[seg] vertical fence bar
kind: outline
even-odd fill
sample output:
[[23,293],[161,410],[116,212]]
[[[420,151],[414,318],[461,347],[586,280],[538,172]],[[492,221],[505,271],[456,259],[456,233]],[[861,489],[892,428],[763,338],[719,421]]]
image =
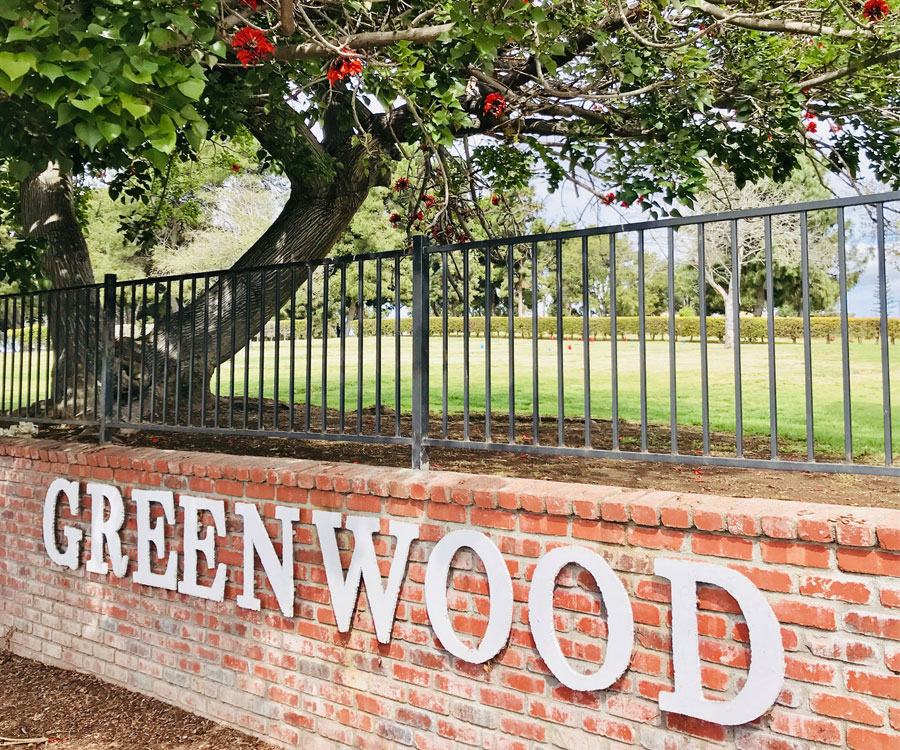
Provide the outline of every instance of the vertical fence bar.
[[237,287],[236,274],[230,274],[231,290],[231,347],[229,395],[229,428],[233,428],[234,424],[234,407],[235,403],[236,357],[237,317],[238,312],[237,301]]
[[[47,350],[45,366],[45,384],[44,391],[45,395],[44,416],[48,416],[55,403],[53,399],[53,364],[56,358],[55,348],[58,340],[55,326],[58,322],[58,313],[59,307],[56,301],[56,295],[51,292],[46,296],[47,330]],[[53,356],[50,355],[53,348]],[[1,386],[5,388],[5,382]]]
[[281,305],[281,279],[282,269],[276,269],[274,273],[274,292],[275,296],[274,307],[275,330],[274,351],[273,355],[274,359],[273,376],[273,430],[279,430],[279,421],[280,373]]
[[171,281],[167,281],[164,297],[165,309],[163,334],[165,346],[165,351],[163,361],[161,408],[161,420],[164,425],[167,421],[168,405],[168,378],[169,363],[171,347],[171,306],[172,302],[171,289]]
[[463,440],[469,441],[470,404],[470,353],[469,349],[470,343],[469,310],[469,287],[470,283],[469,272],[469,252],[465,247],[462,251],[463,259],[463,332],[463,366]]
[[382,317],[383,313],[382,270],[382,258],[378,257],[376,261],[376,274],[375,331],[376,363],[374,432],[377,436],[381,434],[382,388]]
[[28,361],[26,371],[26,395],[25,416],[29,415],[34,401],[32,397],[32,361],[34,358],[34,316],[35,294],[29,294],[28,299],[28,325],[29,329],[28,340]]
[[531,248],[532,322],[532,437],[532,443],[537,446],[540,442],[540,410],[539,387],[539,342],[538,335],[539,331],[538,308],[538,243],[533,242]]
[[428,366],[429,346],[429,277],[430,271],[427,245],[424,236],[417,235],[413,239],[413,300],[412,321],[413,339],[412,384],[412,469],[428,469],[428,447],[423,443],[427,436],[429,400]]
[[137,304],[137,284],[131,284],[130,326],[129,359],[128,382],[127,419],[130,424],[133,420],[133,400],[132,396],[135,379],[135,372],[134,368],[135,352]]
[[670,453],[675,456],[678,452],[677,411],[677,364],[676,357],[677,353],[676,346],[677,342],[675,324],[675,255],[674,250],[675,246],[674,229],[670,227],[668,231],[668,244],[667,273],[669,356],[670,392],[669,400],[670,404]]
[[647,452],[648,448],[647,386],[646,367],[646,322],[645,299],[645,234],[643,229],[638,232],[638,281],[639,353],[640,408],[641,452]]
[[801,265],[802,287],[802,304],[804,352],[806,427],[807,457],[809,461],[815,461],[814,441],[812,361],[811,344],[809,269],[808,232],[808,216],[806,212],[801,212]]
[[509,244],[507,253],[508,289],[507,311],[508,325],[508,369],[509,409],[508,422],[509,443],[515,444],[516,440],[515,429],[515,352],[514,339],[515,335],[514,320],[514,300],[513,273],[514,269],[513,256],[513,245]]
[[[72,293],[73,300],[71,310],[74,312],[71,339],[71,346],[70,351],[73,364],[72,377],[72,409],[74,417],[78,415],[78,382],[80,357],[77,349],[80,343],[79,332],[80,323],[79,318],[79,311],[82,307],[79,298],[82,290],[76,289]],[[88,361],[86,357],[84,364],[87,369]],[[11,401],[14,395],[14,389],[11,393]],[[86,403],[86,393],[83,396]],[[15,316],[15,302],[14,304],[14,318]],[[88,310],[85,305],[85,312]],[[85,325],[86,330],[89,327]]]
[[311,397],[312,359],[313,313],[312,304],[313,264],[307,264],[307,283],[306,316],[305,379],[305,412],[304,431],[308,434],[311,430]]
[[484,439],[486,443],[491,443],[491,323],[493,296],[493,292],[491,276],[491,247],[486,247],[485,252],[485,280],[484,303],[485,329],[484,333],[485,339],[484,345],[485,351],[485,430]]
[[340,303],[339,312],[340,316],[339,327],[339,355],[340,359],[339,372],[339,433],[344,434],[345,428],[346,384],[346,277],[347,263],[340,263],[339,283]]
[[582,302],[582,316],[583,320],[582,333],[584,368],[583,380],[584,388],[584,439],[586,448],[591,448],[591,426],[592,418],[591,395],[590,360],[590,327],[589,323],[590,311],[589,279],[588,264],[588,237],[582,237],[582,262],[581,277],[583,297]]
[[329,292],[329,263],[326,261],[323,265],[323,289],[322,322],[321,387],[321,430],[323,433],[327,432],[327,361],[328,327]]
[[777,459],[778,455],[777,381],[776,372],[774,313],[774,289],[771,216],[764,219],[764,234],[765,256],[767,322],[769,393],[769,412],[770,454],[773,460]]
[[[11,399],[8,407],[6,397],[8,383],[7,374],[7,365],[10,358],[10,350],[11,344],[10,340],[9,311],[9,306],[10,298],[5,296],[3,317],[4,323],[4,347],[2,367],[2,391],[0,391],[0,409],[4,412],[11,411]],[[56,395],[58,391],[54,381],[54,401],[58,401]],[[55,349],[60,349],[58,343],[55,343]],[[57,314],[56,318],[58,322],[61,315]],[[58,360],[58,352],[56,357]]]
[[845,461],[853,463],[853,450],[851,400],[849,335],[848,308],[847,294],[848,290],[846,251],[846,235],[845,212],[841,206],[837,210],[840,301],[841,333],[842,368],[842,387]]
[[145,420],[144,411],[146,384],[147,319],[148,290],[148,286],[145,280],[141,287],[141,304],[140,308],[141,312],[141,345],[139,354],[140,366],[139,364],[140,380],[140,385],[138,393],[138,422],[142,424]]
[[94,326],[94,344],[89,348],[93,350],[94,363],[93,372],[94,381],[92,390],[93,392],[93,418],[99,421],[100,401],[100,376],[99,372],[100,368],[100,343],[102,335],[101,330],[101,319],[102,315],[101,298],[102,287],[96,286],[90,291],[93,298],[95,315],[93,316]]
[[[189,351],[188,384],[186,419],[186,425],[190,426],[192,422],[194,374],[196,369],[196,326],[195,322],[196,292],[196,288],[197,282],[196,278],[191,278],[190,283],[191,288],[190,295],[190,306],[191,316],[190,323],[191,327]],[[201,390],[205,391],[205,387]]]
[[733,330],[734,380],[736,454],[737,458],[743,456],[742,384],[741,359],[740,289],[741,271],[737,220],[731,220],[730,225],[731,251],[731,282]]
[[[265,302],[266,298],[266,291],[267,275],[266,271],[260,271],[260,299],[259,346],[258,357],[259,361],[258,372],[257,396],[258,400],[257,407],[257,413],[258,429],[263,430],[264,414],[263,398],[264,396],[265,368],[266,312]],[[248,348],[250,343],[248,340]]]
[[441,255],[441,289],[442,311],[442,439],[448,439],[448,401],[449,355],[448,310],[449,306],[448,289],[448,263],[447,252],[443,251]]
[[296,374],[296,299],[297,291],[296,266],[292,265],[290,269],[290,279],[289,292],[290,296],[289,307],[290,324],[289,329],[290,334],[289,351],[290,362],[289,367],[289,382],[288,431],[294,431],[295,427]]
[[364,346],[364,314],[365,308],[363,278],[364,270],[363,261],[359,260],[357,270],[358,274],[357,305],[358,314],[357,343],[357,435],[362,434],[363,416],[363,368]]
[[401,404],[401,348],[400,329],[401,325],[400,310],[401,299],[400,292],[400,276],[401,256],[398,252],[395,260],[394,269],[394,334],[395,356],[394,362],[395,386],[394,390],[395,404],[395,413],[394,417],[395,427],[395,436],[400,436],[401,432],[400,426]]
[[150,402],[150,422],[156,422],[156,401],[158,360],[158,334],[161,321],[159,297],[159,284],[154,283],[153,287],[154,301],[154,323],[152,335],[153,341],[153,351],[151,361],[151,379]]
[[616,234],[609,234],[609,256],[610,344],[611,392],[611,449],[617,452],[620,448],[619,439],[618,377],[617,346],[617,339],[618,333],[617,329],[616,252]]
[[202,427],[206,427],[207,421],[207,393],[210,389],[210,384],[208,380],[209,366],[209,337],[210,315],[209,303],[210,289],[210,275],[207,274],[204,278],[204,288],[203,292],[204,306],[203,337],[203,360],[202,379],[200,383],[201,389],[200,423]]
[[889,353],[888,308],[884,203],[879,203],[876,207],[877,256],[878,276],[878,286],[880,314],[879,328],[880,332],[883,396],[883,411],[885,466],[893,466],[892,426]]
[[245,341],[244,352],[243,409],[243,429],[248,429],[249,425],[249,396],[250,352],[252,347],[251,324],[251,310],[252,298],[251,294],[252,280],[252,276],[251,271],[243,274],[245,289],[245,296],[246,302],[244,311],[245,315],[244,326]]
[[110,438],[110,431],[107,425],[112,418],[113,410],[113,404],[115,341],[116,303],[116,274],[106,274],[104,280],[102,331],[101,380],[101,410],[98,418],[99,428],[99,443],[107,443]]
[[21,412],[23,399],[24,372],[25,350],[25,322],[26,318],[25,311],[25,304],[26,296],[23,292],[20,297],[20,314],[21,324],[15,324],[19,331],[19,342],[18,363],[19,369],[18,382],[17,411]]
[[35,359],[35,371],[36,377],[34,407],[34,417],[40,416],[41,382],[41,351],[42,341],[48,333],[43,324],[43,305],[44,295],[39,293],[36,295],[37,301],[38,344]]
[[557,239],[555,243],[556,330],[557,340],[557,412],[558,444],[561,446],[565,444],[564,384],[564,350],[562,312],[564,304],[562,284],[562,240]]
[[[182,333],[181,314],[176,315],[177,341],[177,349],[176,362],[175,385],[174,424],[178,425],[179,421],[181,396],[182,349]],[[179,279],[178,286],[178,307],[177,312],[180,313],[183,308],[184,292],[184,279]]]
[[216,281],[215,285],[216,291],[216,361],[215,384],[214,423],[217,430],[220,426],[220,404],[222,396],[221,390],[222,354],[222,338],[223,308],[222,291],[224,280],[220,275]]

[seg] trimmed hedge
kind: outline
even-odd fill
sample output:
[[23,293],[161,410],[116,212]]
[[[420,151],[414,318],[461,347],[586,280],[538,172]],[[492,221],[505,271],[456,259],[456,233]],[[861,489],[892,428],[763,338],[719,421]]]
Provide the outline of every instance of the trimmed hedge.
[[[849,336],[852,341],[880,340],[879,318],[849,318]],[[767,319],[763,317],[741,317],[740,322],[740,337],[743,343],[763,342],[767,340]],[[811,337],[830,340],[839,339],[841,332],[840,317],[811,317],[810,322]],[[775,317],[774,324],[776,338],[789,339],[795,343],[803,338],[803,318]],[[674,322],[677,337],[694,341],[700,339],[700,319],[696,317],[675,317]],[[669,319],[665,317],[647,316],[645,322],[647,337],[652,339],[668,339]],[[617,332],[620,338],[637,338],[639,329],[638,317],[617,317]],[[610,318],[600,317],[588,319],[589,335],[599,339],[608,339],[610,335]],[[725,317],[707,317],[707,341],[723,341],[725,334]],[[579,317],[563,317],[562,322],[563,335],[575,339],[583,334],[583,320]],[[539,338],[551,338],[557,333],[556,317],[537,317],[538,334]],[[531,338],[533,321],[531,317],[517,317],[513,319],[514,336],[524,338]],[[505,337],[508,333],[509,319],[505,316],[493,316],[491,320],[492,335]],[[484,336],[485,321],[484,317],[469,317],[470,336]],[[464,323],[462,317],[448,317],[448,335],[462,336]],[[900,319],[888,319],[888,336],[893,345],[900,337]],[[429,319],[431,336],[442,335],[442,318],[433,316]],[[383,335],[394,335],[394,319],[384,318],[381,323]],[[411,334],[413,322],[409,317],[400,320],[400,333]],[[364,324],[364,335],[374,335],[376,326],[375,319],[365,319]]]

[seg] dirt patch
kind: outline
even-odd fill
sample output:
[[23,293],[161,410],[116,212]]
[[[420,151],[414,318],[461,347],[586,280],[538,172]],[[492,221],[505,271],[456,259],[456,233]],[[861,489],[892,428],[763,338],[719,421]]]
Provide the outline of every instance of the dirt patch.
[[[57,748],[61,750],[218,750],[271,750],[274,746],[161,702],[105,683],[93,677],[43,665],[11,654],[0,655],[0,747],[33,748]],[[20,741],[28,738],[45,739],[25,745]]]
[[[785,470],[769,470],[620,460],[433,447],[430,452],[431,469],[682,492],[695,492],[740,497],[758,497],[867,507],[900,508],[900,478]],[[307,416],[305,405],[252,399],[219,400],[209,397],[204,410],[194,409],[189,424],[186,409],[178,410],[180,426],[217,427],[221,432],[214,434],[127,430],[113,432],[113,443],[178,450],[296,458],[410,468],[410,449],[402,445],[232,435],[228,429],[300,431],[322,429],[322,410],[311,405]],[[383,406],[380,417],[374,409],[325,411],[325,428],[330,432],[408,436],[411,432],[410,416],[401,414],[398,425],[393,410]],[[430,435],[439,439],[483,441],[486,435],[485,415],[472,415],[467,425],[461,415],[449,414],[445,424],[441,413],[432,413]],[[540,418],[536,426],[531,416],[515,418],[512,431],[517,445],[560,443],[560,425],[555,415]],[[683,454],[701,454],[704,435],[699,427],[678,425],[678,451]],[[612,422],[595,418],[590,425],[590,445],[597,450],[613,448]],[[624,451],[641,451],[641,425],[621,420],[618,425],[619,448]],[[650,452],[669,453],[671,436],[668,424],[647,426],[646,442]],[[42,428],[39,437],[90,442],[97,438],[91,431],[56,426]],[[569,418],[562,423],[562,444],[579,449],[585,445],[585,422]],[[770,445],[768,437],[745,436],[742,453],[748,458],[770,459]],[[711,455],[735,455],[735,435],[714,432],[708,436]],[[509,442],[509,415],[497,413],[490,418],[490,437],[497,442]],[[789,460],[806,460],[805,447],[780,440],[779,457]],[[815,454],[818,461],[840,462],[843,456],[820,450]],[[173,401],[166,406],[169,417],[175,416]],[[859,463],[876,457],[856,456]]]

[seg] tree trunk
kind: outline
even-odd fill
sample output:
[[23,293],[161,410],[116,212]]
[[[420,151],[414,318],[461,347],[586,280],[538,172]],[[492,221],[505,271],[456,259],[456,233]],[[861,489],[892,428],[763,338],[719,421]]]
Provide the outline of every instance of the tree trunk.
[[47,320],[54,353],[53,376],[53,406],[58,417],[64,414],[75,417],[90,416],[95,403],[98,357],[94,356],[99,347],[99,290],[84,288],[95,281],[86,241],[75,214],[70,176],[61,172],[57,164],[49,163],[46,169],[23,182],[20,187],[20,211],[23,228],[27,236],[44,241],[43,265],[54,289],[82,287],[71,291],[49,294],[46,299]]
[[194,299],[166,319],[158,320],[154,331],[135,344],[139,354],[128,358],[135,366],[128,379],[132,386],[131,399],[152,387],[177,397],[173,379],[179,383],[181,392],[190,387],[210,390],[210,381],[217,367],[229,360],[262,332],[267,321],[271,320],[306,281],[307,273],[305,266],[276,270],[270,267],[290,263],[319,260],[327,256],[364,201],[374,181],[370,172],[363,168],[361,152],[325,186],[293,182],[290,196],[282,211],[269,228],[234,265]]

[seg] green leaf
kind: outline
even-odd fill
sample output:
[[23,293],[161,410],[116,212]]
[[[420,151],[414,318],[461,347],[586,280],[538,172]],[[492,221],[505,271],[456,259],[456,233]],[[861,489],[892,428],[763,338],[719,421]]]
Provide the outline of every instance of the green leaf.
[[81,122],[75,125],[75,132],[79,139],[86,144],[92,151],[102,139],[102,135],[98,128],[93,123],[87,122]]
[[96,123],[98,129],[106,140],[106,141],[111,142],[115,140],[122,132],[122,128],[120,124],[116,122],[112,122],[98,119]]
[[174,123],[168,115],[163,115],[158,126],[151,131],[147,132],[152,147],[157,150],[165,154],[169,154],[174,150],[176,143],[176,133]]
[[91,77],[91,71],[89,67],[79,67],[66,70],[64,75],[82,85],[87,84]]
[[43,88],[35,92],[35,97],[40,101],[53,109],[60,98],[65,92],[66,90],[64,86],[48,86],[50,87]]
[[125,108],[135,119],[139,119],[145,116],[151,111],[151,107],[147,103],[140,99],[129,94],[124,93],[120,93],[119,98]]
[[192,100],[198,100],[202,94],[205,88],[205,82],[197,79],[189,79],[178,84],[177,85],[178,90],[187,97]]
[[28,53],[16,53],[0,52],[0,70],[5,74],[13,81],[21,77],[30,70],[34,68],[37,62],[35,55]]
[[47,62],[39,62],[36,67],[37,71],[43,76],[53,81],[64,75],[63,69],[59,66],[55,64]]

